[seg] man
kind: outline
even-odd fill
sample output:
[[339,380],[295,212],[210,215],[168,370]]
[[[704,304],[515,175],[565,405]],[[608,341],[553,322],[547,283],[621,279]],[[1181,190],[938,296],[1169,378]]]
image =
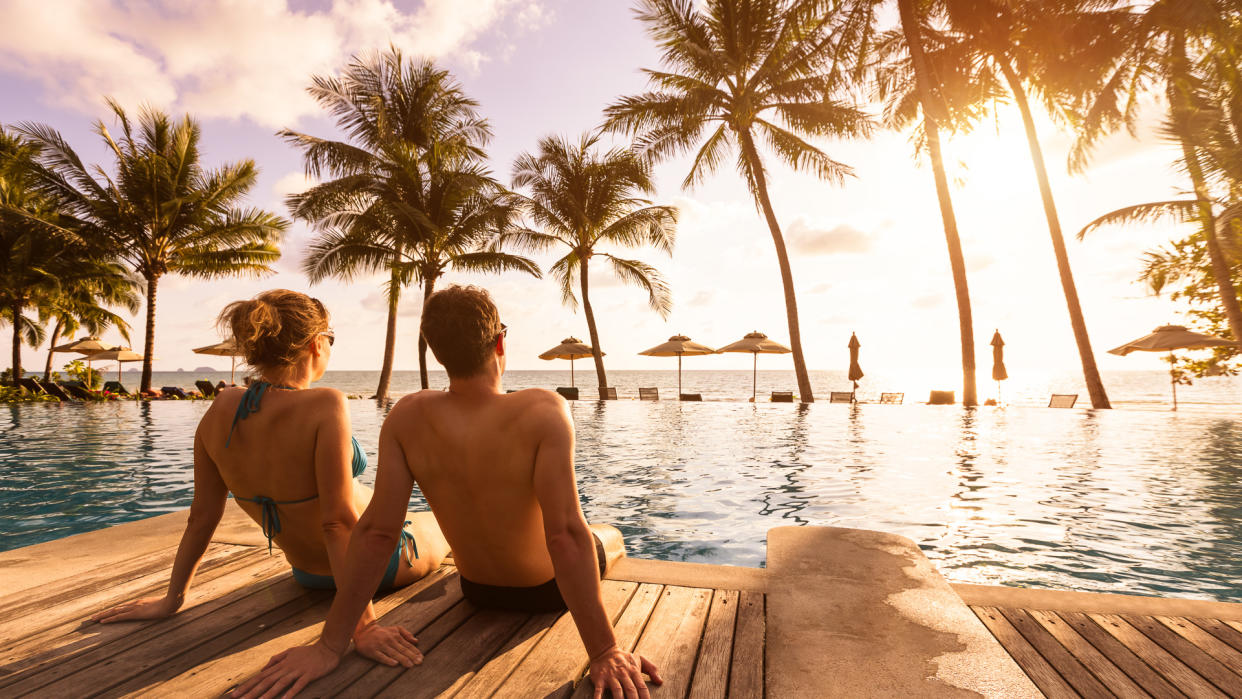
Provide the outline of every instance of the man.
[[[477,606],[535,611],[569,608],[589,657],[596,698],[608,691],[615,697],[649,697],[642,673],[661,684],[657,668],[645,659],[618,648],[601,598],[602,548],[585,521],[577,495],[573,464],[574,430],[566,402],[554,392],[534,388],[506,395],[500,382],[506,363],[504,326],[486,290],[453,285],[428,297],[422,312],[422,334],[450,377],[449,391],[425,391],[405,397],[393,407],[381,430],[379,464],[374,496],[353,531],[346,560],[346,579],[340,586],[318,643],[276,655],[262,673],[237,689],[240,696],[272,695],[288,686],[293,695],[311,681],[330,672],[347,649],[350,636],[395,547],[414,482],[418,483],[450,546],[461,578],[463,594]],[[393,662],[409,666],[422,660],[411,642],[394,654]]]

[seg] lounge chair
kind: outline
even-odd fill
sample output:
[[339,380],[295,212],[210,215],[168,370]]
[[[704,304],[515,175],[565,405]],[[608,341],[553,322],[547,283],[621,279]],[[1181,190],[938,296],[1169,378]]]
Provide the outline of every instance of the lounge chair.
[[775,391],[771,393],[770,401],[774,402],[793,403],[793,391]]
[[214,397],[217,392],[215,385],[209,381],[203,380],[196,380],[195,385],[204,397],[209,398]]
[[67,381],[60,384],[62,388],[72,396],[82,400],[91,400],[97,397],[81,382],[76,381]]
[[170,387],[166,386],[161,388],[160,391],[165,397],[174,397],[180,399],[186,399],[188,397],[185,391],[179,387]]
[[575,387],[559,387],[555,390],[567,400],[579,400],[579,390]]
[[853,392],[842,392],[834,391],[830,393],[829,403],[853,403],[855,395]]
[[43,383],[40,384],[47,393],[63,401],[73,401],[74,397],[63,387],[59,384],[55,382]]
[[118,395],[132,395],[119,381],[109,381],[104,384],[103,391],[106,392]]
[[948,405],[955,404],[955,391],[944,391],[932,390],[929,395],[928,404],[933,405]]
[[1079,394],[1052,394],[1050,400],[1048,407],[1053,408],[1072,408],[1075,404]]
[[639,400],[645,400],[658,401],[659,397],[658,388],[654,387],[641,387],[638,389],[639,393]]
[[27,377],[25,378],[16,379],[16,384],[20,387],[30,392],[35,395],[40,395],[46,393],[43,386],[37,379]]
[[600,400],[617,400],[617,389],[614,387],[599,388],[599,396]]
[[681,401],[702,402],[702,397],[700,393],[681,393],[679,398]]
[[904,393],[881,393],[880,402],[882,404],[902,404],[904,399]]

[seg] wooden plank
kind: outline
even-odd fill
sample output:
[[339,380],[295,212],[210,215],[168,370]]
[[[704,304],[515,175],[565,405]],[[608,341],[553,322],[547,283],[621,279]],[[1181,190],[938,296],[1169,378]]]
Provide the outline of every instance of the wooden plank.
[[1242,679],[1194,644],[1171,630],[1153,617],[1142,615],[1125,615],[1120,617],[1140,631],[1230,696],[1235,698],[1242,697]]
[[1183,692],[1196,697],[1224,697],[1222,693],[1180,660],[1168,652],[1118,615],[1098,614],[1086,614],[1098,625]]
[[[308,591],[295,602],[272,610],[208,642],[197,646],[108,692],[106,696],[131,693],[154,696],[216,695],[231,689],[260,670],[271,656],[292,646],[313,642],[321,632],[324,618],[330,605],[332,591]],[[381,616],[424,589],[427,577],[416,583],[377,600],[374,604],[377,614]]]
[[[418,588],[409,600],[381,617],[381,622],[387,625],[401,625],[417,637],[419,649],[425,652],[430,649],[429,639],[424,637],[423,632],[444,613],[458,605],[462,600],[460,584],[455,568],[442,567],[411,586]],[[349,686],[376,666],[375,662],[356,653],[349,653],[344,657],[336,670],[331,674],[311,684],[304,690],[305,696],[336,696],[345,692]]]
[[981,606],[972,608],[987,628],[1009,653],[1028,676],[1045,695],[1053,699],[1079,696],[1074,690],[1005,617],[998,608]]
[[568,612],[550,612],[533,615],[464,685],[458,688],[450,696],[461,699],[489,697],[494,694],[516,668],[542,639],[560,617]]
[[[1090,671],[1111,692],[1120,696],[1143,696],[1146,692],[1103,654],[1093,646],[1055,613],[1050,611],[1026,610],[1029,615],[1078,661]],[[1180,696],[1180,693],[1159,695],[1171,698]]]
[[[665,588],[660,584],[641,584],[633,596],[621,616],[614,625],[614,632],[618,647],[629,652],[633,652],[651,615],[660,599]],[[589,669],[585,663],[577,672],[574,690],[571,696],[575,699],[591,699],[594,695],[594,685],[587,674]],[[611,695],[605,692],[606,697]]]
[[[5,621],[0,624],[0,647],[6,647],[25,638],[70,621],[87,617],[96,612],[137,597],[150,596],[166,591],[171,569],[172,559],[159,552],[142,558],[145,562],[141,569],[129,569],[122,571],[116,579],[100,579],[99,573],[86,576],[95,583],[85,586],[62,587],[46,596],[27,593],[27,604],[17,605],[0,615]],[[252,548],[227,545],[211,545],[204,555],[200,569],[208,570],[241,556],[253,553]]]
[[1213,635],[1220,640],[1237,650],[1242,651],[1242,633],[1218,619],[1214,619],[1192,618],[1191,621]]
[[730,660],[733,648],[733,637],[736,621],[739,592],[735,590],[716,590],[713,595],[705,629],[691,683],[690,699],[725,699],[727,691]]
[[1242,682],[1242,653],[1201,628],[1191,621],[1183,618],[1174,618],[1158,616],[1155,619],[1226,667],[1235,674],[1240,675],[1237,681]]
[[676,587],[666,587],[642,634],[635,652],[653,662],[659,669],[664,681],[663,685],[651,688],[652,697],[684,697],[689,687],[697,652],[703,633],[713,593],[711,589]]
[[[92,566],[74,570],[72,575],[47,582],[37,588],[37,595],[28,590],[5,594],[0,600],[0,618],[10,618],[14,615],[67,599],[79,597],[83,594],[97,591],[106,585],[126,581],[149,574],[163,568],[170,568],[177,548],[173,546],[135,554],[107,566]],[[209,552],[213,548],[226,548],[216,543],[208,548]],[[37,566],[39,562],[29,562],[26,566]]]
[[1175,699],[1184,695],[1123,644],[1104,630],[1083,612],[1055,612],[1060,618],[1130,678],[1140,685],[1144,691],[1155,697]]
[[381,697],[410,697],[417,699],[435,697],[442,694],[451,696],[461,689],[486,662],[529,620],[531,615],[507,611],[485,609],[480,611],[430,651],[423,664],[399,673],[393,682],[377,695]]
[[743,591],[739,598],[729,682],[729,699],[761,699],[764,695],[764,665],[766,636],[765,619],[765,596],[760,593]]
[[217,615],[221,610],[233,610],[239,605],[262,609],[293,600],[305,592],[287,576],[287,566],[282,559],[265,560],[265,555],[255,564],[255,557],[244,557],[236,566],[218,568],[223,574],[213,578],[212,571],[201,577],[191,589],[194,598],[206,600],[167,619],[153,622],[102,625],[89,623],[53,628],[47,633],[60,635],[59,639],[26,659],[31,668],[5,680],[6,693],[19,694],[46,686],[45,693],[52,693],[62,686],[70,696],[72,687],[90,686],[102,690],[128,676],[109,682],[104,677],[122,667],[137,668],[149,651],[152,662],[162,662],[168,655],[168,649],[192,645],[230,628],[232,613]]
[[1035,620],[1023,609],[1000,608],[1001,613],[1058,673],[1065,680],[1081,695],[1089,699],[1109,699],[1113,694],[1085,667],[1047,630]]
[[1242,622],[1231,620],[1225,620],[1225,623],[1237,631],[1242,632]]
[[[572,690],[573,682],[580,677],[589,659],[570,614],[563,614],[516,668],[505,683],[495,692],[497,697],[563,696]],[[615,622],[639,586],[635,583],[606,580],[601,583],[602,600],[610,621]]]

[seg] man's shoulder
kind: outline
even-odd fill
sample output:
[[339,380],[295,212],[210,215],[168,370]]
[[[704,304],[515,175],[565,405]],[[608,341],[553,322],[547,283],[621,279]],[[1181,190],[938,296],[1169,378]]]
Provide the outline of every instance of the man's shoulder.
[[395,402],[389,412],[389,417],[404,417],[415,414],[436,399],[445,396],[443,391],[431,389],[424,389],[417,392],[405,395]]
[[539,388],[526,388],[506,395],[507,399],[521,402],[528,405],[538,405],[559,408],[565,404],[565,399],[558,393],[549,389]]

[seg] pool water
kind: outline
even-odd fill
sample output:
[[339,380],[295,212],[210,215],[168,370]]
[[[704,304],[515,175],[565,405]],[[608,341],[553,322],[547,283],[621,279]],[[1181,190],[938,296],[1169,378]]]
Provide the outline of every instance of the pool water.
[[[1135,410],[1092,411],[1018,407],[965,409],[959,406],[580,401],[573,404],[580,492],[588,519],[615,524],[625,533],[630,556],[762,567],[767,529],[789,525],[826,525],[883,530],[911,537],[952,581],[1242,601],[1242,424],[1229,414]],[[0,551],[187,507],[191,499],[191,434],[207,402],[31,404],[0,406]],[[372,401],[350,401],[354,431],[373,463],[383,410]]]

